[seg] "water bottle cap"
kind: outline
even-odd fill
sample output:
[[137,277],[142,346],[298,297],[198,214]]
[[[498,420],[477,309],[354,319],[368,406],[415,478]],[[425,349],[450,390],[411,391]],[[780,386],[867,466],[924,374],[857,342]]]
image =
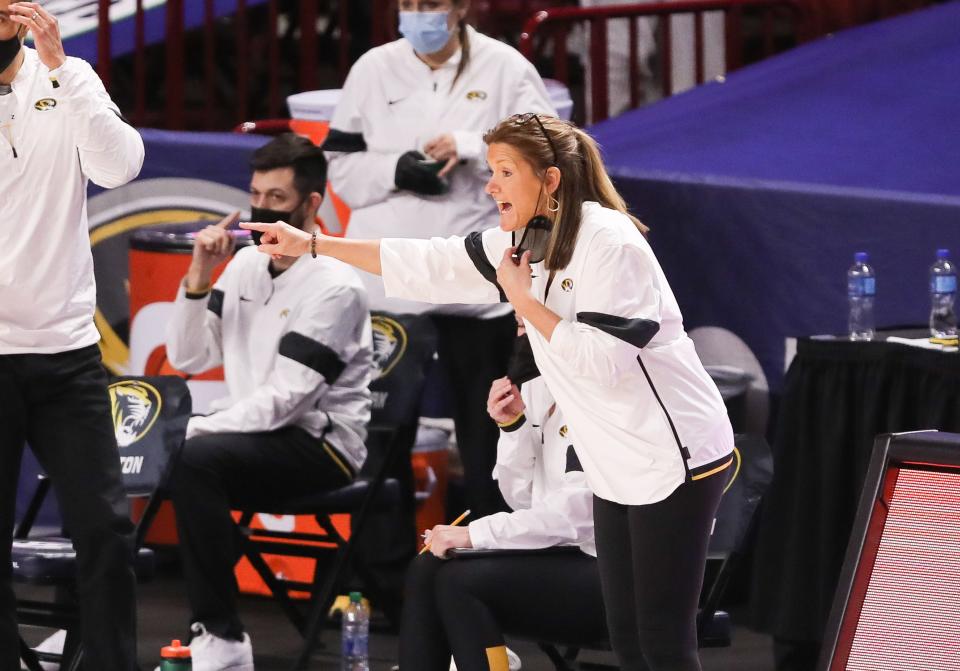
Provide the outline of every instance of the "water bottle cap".
[[869,260],[869,256],[867,252],[864,252],[856,252],[854,256],[855,261],[859,263],[865,263]]
[[165,659],[176,658],[191,658],[191,652],[189,647],[180,645],[182,641],[174,639],[170,646],[163,647],[161,651],[161,657]]
[[352,603],[360,603],[362,596],[361,592],[355,591],[354,592],[350,592],[349,596]]
[[938,249],[936,253],[937,260],[947,260],[950,258],[950,254],[949,249]]

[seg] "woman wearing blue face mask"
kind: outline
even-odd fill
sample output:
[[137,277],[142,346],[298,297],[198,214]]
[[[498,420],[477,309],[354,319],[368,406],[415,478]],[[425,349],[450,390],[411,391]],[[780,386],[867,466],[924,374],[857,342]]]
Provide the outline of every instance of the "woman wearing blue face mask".
[[[399,0],[399,29],[403,39],[375,48],[359,59],[350,72],[331,123],[331,133],[326,145],[331,184],[352,210],[347,237],[366,238],[401,237],[412,238],[459,235],[496,226],[497,209],[482,191],[488,175],[482,134],[506,116],[521,112],[554,113],[545,88],[534,67],[510,46],[479,33],[465,22],[471,0]],[[440,356],[449,375],[458,443],[464,463],[468,505],[477,517],[503,510],[503,500],[491,476],[496,457],[497,429],[483,411],[490,382],[505,375],[515,326],[508,306],[436,306],[385,297],[380,279],[363,273],[372,308],[398,312],[431,312],[438,328]]]

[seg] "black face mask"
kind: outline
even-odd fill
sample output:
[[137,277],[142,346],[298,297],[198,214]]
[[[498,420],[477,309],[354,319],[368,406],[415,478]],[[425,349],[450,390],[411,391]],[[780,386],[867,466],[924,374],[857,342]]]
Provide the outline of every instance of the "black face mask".
[[507,376],[511,382],[519,387],[526,382],[532,380],[541,375],[536,363],[528,337],[524,334],[515,339],[509,363]]
[[[302,221],[294,221],[295,216],[302,205],[303,201],[291,211],[280,211],[263,208],[251,207],[251,221],[257,223],[273,223],[280,221],[290,224],[298,228],[302,228]],[[262,233],[258,231],[250,231],[252,239],[255,245],[259,245],[262,237]]]
[[[515,251],[512,257],[514,263],[519,265],[522,255],[529,250],[531,254],[529,262],[533,264],[544,260],[550,241],[553,222],[545,215],[537,214],[530,219],[524,229],[519,241],[516,241],[516,232],[511,233],[512,241]],[[537,202],[536,209],[538,209],[543,193],[543,183],[541,187]]]
[[0,40],[0,72],[4,71],[13,63],[20,51],[22,46],[22,40],[19,31],[14,37],[4,40]]

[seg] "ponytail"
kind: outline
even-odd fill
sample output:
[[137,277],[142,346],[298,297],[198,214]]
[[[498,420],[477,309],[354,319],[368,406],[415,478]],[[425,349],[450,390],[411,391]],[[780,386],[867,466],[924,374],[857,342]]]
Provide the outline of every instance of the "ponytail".
[[599,147],[594,139],[580,128],[572,127],[576,139],[580,154],[583,158],[584,166],[585,187],[584,192],[585,200],[593,200],[608,208],[621,212],[629,218],[642,234],[646,235],[650,229],[630,213],[623,198],[617,191],[604,166]]
[[[483,137],[485,144],[505,143],[515,148],[542,178],[550,167],[556,167],[561,173],[560,184],[553,196],[557,202],[557,208],[551,209],[553,225],[544,260],[545,266],[552,272],[567,267],[573,255],[581,224],[583,202],[596,201],[602,206],[624,214],[643,235],[647,234],[648,228],[628,212],[626,204],[614,186],[604,166],[598,145],[589,135],[571,123],[548,115],[518,114],[503,120]],[[531,121],[535,115],[540,123],[535,124]]]
[[459,34],[461,49],[461,59],[454,79],[451,85],[451,91],[469,64],[471,52],[471,46],[469,36],[468,25],[465,19],[461,19],[458,23]]

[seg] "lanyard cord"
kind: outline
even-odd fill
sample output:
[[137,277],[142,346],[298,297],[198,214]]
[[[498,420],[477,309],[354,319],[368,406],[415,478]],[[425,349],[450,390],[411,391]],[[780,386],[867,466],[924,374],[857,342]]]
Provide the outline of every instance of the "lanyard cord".
[[4,136],[11,148],[15,159],[19,157],[14,143],[12,131],[12,122],[7,122],[1,125],[0,124],[0,129],[4,130]]

